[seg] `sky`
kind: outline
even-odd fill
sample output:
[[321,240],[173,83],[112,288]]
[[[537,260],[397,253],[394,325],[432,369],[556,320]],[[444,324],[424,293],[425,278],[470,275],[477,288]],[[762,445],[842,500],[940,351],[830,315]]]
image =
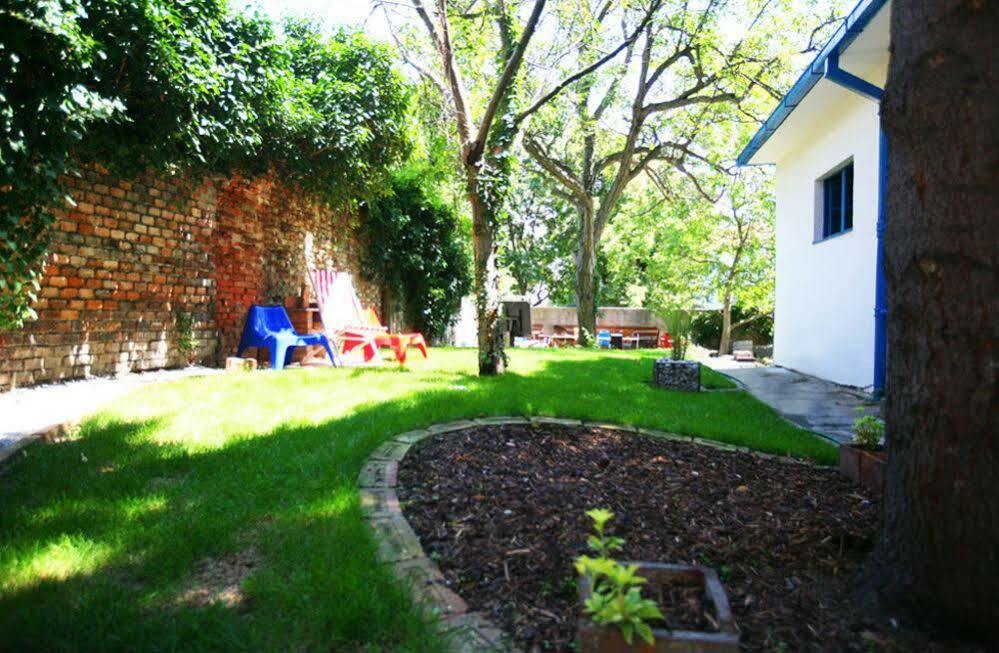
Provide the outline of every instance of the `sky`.
[[[375,38],[387,39],[388,37],[381,11],[369,18],[370,10],[370,0],[247,0],[247,4],[256,5],[275,19],[288,15],[316,17],[330,28],[344,25],[358,25],[366,22],[366,31]],[[234,1],[233,6],[240,5]]]

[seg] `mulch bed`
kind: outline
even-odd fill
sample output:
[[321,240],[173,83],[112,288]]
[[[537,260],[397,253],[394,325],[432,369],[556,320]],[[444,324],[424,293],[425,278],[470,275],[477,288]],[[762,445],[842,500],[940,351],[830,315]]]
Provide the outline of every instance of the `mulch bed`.
[[922,634],[897,630],[859,615],[852,597],[857,574],[876,537],[880,506],[833,470],[606,429],[544,425],[478,427],[434,437],[413,448],[399,466],[399,493],[405,513],[427,552],[439,565],[451,587],[475,610],[485,613],[525,650],[571,651],[580,610],[573,558],[584,552],[590,525],[585,510],[603,506],[616,512],[609,530],[627,540],[619,559],[703,564],[717,569],[742,632],[742,647],[748,650],[869,650],[898,646],[922,651],[933,645]]

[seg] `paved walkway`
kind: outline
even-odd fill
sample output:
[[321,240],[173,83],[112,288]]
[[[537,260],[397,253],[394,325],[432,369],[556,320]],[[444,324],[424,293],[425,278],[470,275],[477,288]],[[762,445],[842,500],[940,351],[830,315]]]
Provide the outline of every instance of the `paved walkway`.
[[34,439],[38,435],[46,432],[66,422],[76,421],[98,409],[101,405],[118,398],[140,386],[158,382],[223,372],[217,369],[196,366],[187,368],[130,374],[115,378],[101,377],[17,389],[0,394],[0,462]]
[[840,385],[779,367],[768,367],[753,363],[740,363],[732,360],[731,356],[712,358],[698,357],[705,364],[734,378],[743,384],[749,392],[772,407],[786,419],[835,441],[841,443],[852,440],[852,423],[859,417],[858,407],[862,408],[864,414],[880,415],[880,405],[871,401],[861,390]]

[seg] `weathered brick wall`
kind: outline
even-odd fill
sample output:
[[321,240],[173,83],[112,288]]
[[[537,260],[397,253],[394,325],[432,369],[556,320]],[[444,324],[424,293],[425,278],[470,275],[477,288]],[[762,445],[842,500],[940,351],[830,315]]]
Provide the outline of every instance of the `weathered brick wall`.
[[49,381],[176,366],[186,363],[177,348],[176,315],[181,311],[193,317],[196,361],[214,363],[234,353],[248,305],[257,302],[279,302],[302,291],[307,263],[353,270],[363,302],[376,307],[380,291],[360,278],[351,216],[329,210],[296,190],[267,179],[190,179],[145,175],[129,180],[118,179],[93,166],[70,184],[77,206],[58,211],[59,218],[37,305],[38,320],[5,337],[0,354],[0,391]]

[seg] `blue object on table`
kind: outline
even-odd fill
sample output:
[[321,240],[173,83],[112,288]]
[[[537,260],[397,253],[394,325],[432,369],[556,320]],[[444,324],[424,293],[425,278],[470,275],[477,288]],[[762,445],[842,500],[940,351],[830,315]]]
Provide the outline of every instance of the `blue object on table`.
[[600,348],[610,348],[611,344],[611,336],[609,330],[599,330],[597,333],[597,346]]
[[237,356],[241,356],[247,347],[265,347],[269,350],[272,368],[279,370],[289,363],[293,348],[312,345],[320,345],[325,348],[333,365],[338,365],[338,360],[325,334],[300,334],[295,331],[288,315],[283,306],[277,305],[255,305],[250,306],[246,319],[242,336],[238,347]]

